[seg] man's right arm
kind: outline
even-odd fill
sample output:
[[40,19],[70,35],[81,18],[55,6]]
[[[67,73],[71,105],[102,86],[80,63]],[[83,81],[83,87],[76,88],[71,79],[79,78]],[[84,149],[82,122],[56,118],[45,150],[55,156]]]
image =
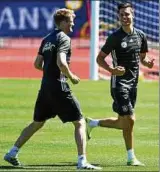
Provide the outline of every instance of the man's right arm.
[[98,55],[97,58],[97,62],[99,66],[100,66],[111,73],[113,75],[121,76],[122,75],[125,73],[125,68],[121,66],[116,66],[115,68],[107,63],[105,60],[106,56],[110,55],[105,53],[101,50]]
[[39,70],[43,71],[43,64],[44,60],[43,53],[44,39],[43,39],[39,48],[39,50],[37,54],[37,56],[34,62],[34,67]]
[[64,75],[70,79],[73,84],[78,84],[80,80],[77,76],[73,74],[69,68],[69,67],[66,60],[66,54],[62,52],[58,53],[57,54],[57,64],[59,68]]
[[43,71],[43,56],[39,54],[38,54],[34,62],[34,67],[39,70]]
[[106,56],[108,56],[108,54],[106,54],[102,51],[100,51],[97,57],[97,62],[99,66],[100,66],[111,73],[112,73],[112,68],[110,65],[109,66],[105,60]]

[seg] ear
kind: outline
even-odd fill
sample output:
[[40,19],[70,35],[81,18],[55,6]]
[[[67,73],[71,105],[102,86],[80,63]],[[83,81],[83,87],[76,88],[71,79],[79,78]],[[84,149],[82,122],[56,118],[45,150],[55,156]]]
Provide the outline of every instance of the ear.
[[59,24],[59,27],[63,27],[65,23],[64,19],[63,22],[62,20]]
[[135,9],[131,9],[131,12],[133,16],[133,19],[135,17],[134,10]]

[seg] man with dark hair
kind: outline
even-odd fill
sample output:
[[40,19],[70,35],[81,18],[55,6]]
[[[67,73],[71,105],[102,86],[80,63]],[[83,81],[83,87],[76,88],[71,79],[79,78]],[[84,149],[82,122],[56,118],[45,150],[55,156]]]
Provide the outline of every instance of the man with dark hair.
[[[112,34],[107,38],[106,42],[99,53],[97,57],[97,63],[103,68],[111,73],[111,95],[113,99],[113,111],[118,114],[118,118],[107,118],[98,120],[96,119],[86,118],[87,126],[87,135],[89,140],[91,137],[91,132],[93,128],[98,126],[103,127],[113,128],[122,130],[128,157],[127,165],[136,166],[144,166],[144,164],[138,161],[134,153],[133,136],[133,129],[135,120],[135,116],[134,109],[136,101],[137,93],[137,88],[139,72],[139,60],[145,67],[152,68],[154,64],[154,59],[149,60],[146,56],[146,54],[148,51],[147,40],[145,34],[141,30],[137,29],[133,26],[134,11],[132,5],[129,3],[123,3],[118,6],[118,11],[119,19],[121,23],[121,27],[119,28]],[[107,63],[105,59],[111,52],[113,62],[113,66],[111,66]]]
[[120,3],[118,6],[118,14],[120,11],[120,9],[125,8],[126,8],[130,7],[133,13],[133,8],[132,4],[128,2],[123,2],[125,3]]
[[90,170],[94,169],[99,170],[102,168],[91,165],[92,164],[87,163],[86,156],[86,148],[85,121],[80,108],[79,103],[73,95],[67,82],[67,78],[69,78],[73,84],[78,84],[80,80],[69,68],[70,59],[71,53],[71,39],[66,35],[71,32],[74,25],[74,21],[75,15],[73,11],[68,9],[63,8],[56,11],[54,15],[54,19],[57,29],[53,31],[49,34],[43,39],[36,59],[34,65],[36,69],[43,71],[43,76],[40,89],[35,106],[33,122],[23,130],[21,134],[17,140],[14,145],[4,157],[4,160],[15,166],[19,166],[20,164],[17,157],[19,149],[31,138],[31,136],[35,133],[41,128],[48,119],[53,118],[57,115],[63,123],[68,122],[73,122],[75,129],[75,139],[77,146],[78,156],[78,160],[77,169],[86,169]]

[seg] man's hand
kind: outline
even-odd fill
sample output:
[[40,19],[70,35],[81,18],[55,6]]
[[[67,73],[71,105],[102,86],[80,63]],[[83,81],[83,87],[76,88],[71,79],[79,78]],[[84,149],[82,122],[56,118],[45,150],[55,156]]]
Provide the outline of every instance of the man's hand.
[[74,84],[78,84],[80,80],[80,78],[79,77],[73,74],[70,78],[71,82]]
[[154,65],[154,63],[155,59],[151,59],[151,60],[146,61],[146,65],[148,68],[152,68]]
[[111,68],[110,71],[112,75],[120,76],[124,75],[125,71],[125,68],[121,66],[116,66],[115,68]]
[[149,68],[152,68],[154,65],[155,58],[154,60],[153,58],[151,59],[146,56],[146,53],[140,53],[140,60],[142,64],[143,65]]

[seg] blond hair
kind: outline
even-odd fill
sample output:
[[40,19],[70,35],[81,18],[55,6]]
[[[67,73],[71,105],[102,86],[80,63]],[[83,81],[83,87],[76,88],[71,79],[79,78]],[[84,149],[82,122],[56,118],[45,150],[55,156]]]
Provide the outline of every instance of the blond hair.
[[70,17],[71,17],[75,18],[76,16],[73,10],[68,9],[64,8],[56,10],[53,16],[54,17],[54,21],[57,26],[59,26],[60,22],[64,21],[68,21]]

